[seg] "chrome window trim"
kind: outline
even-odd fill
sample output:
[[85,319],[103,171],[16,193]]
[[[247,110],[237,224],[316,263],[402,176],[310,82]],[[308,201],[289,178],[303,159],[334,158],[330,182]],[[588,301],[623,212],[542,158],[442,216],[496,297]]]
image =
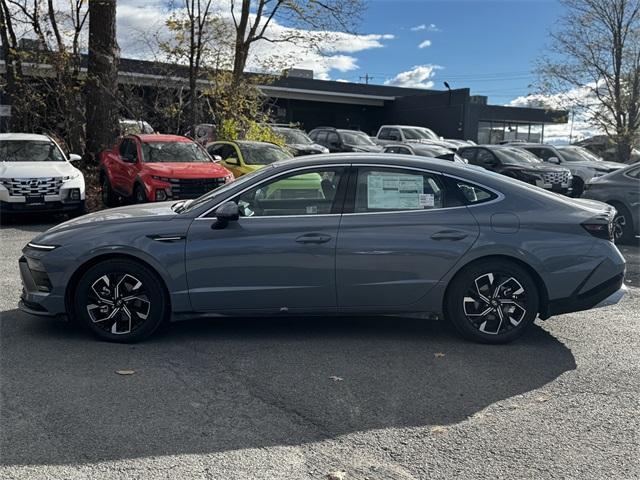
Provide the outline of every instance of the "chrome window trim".
[[[322,168],[341,167],[350,167],[352,164],[321,164],[319,165],[307,166],[285,171],[274,176],[270,176],[258,182],[252,184],[218,203],[193,220],[206,220],[215,219],[215,217],[207,217],[208,214],[230,199],[242,194],[251,189],[269,181],[290,173],[305,170],[309,170]],[[339,214],[312,214],[308,215],[297,215],[271,216],[249,217],[240,217],[243,218],[272,218],[285,217],[289,218],[296,217],[317,217],[323,215],[341,215]]]
[[[273,179],[291,172],[328,167],[369,167],[395,169],[406,169],[443,176],[469,183],[474,184],[495,194],[496,198],[491,200],[474,204],[470,204],[458,206],[437,208],[425,210],[393,210],[386,212],[360,212],[332,214],[288,215],[249,217],[242,217],[239,219],[260,218],[314,218],[322,216],[343,216],[366,215],[394,214],[399,213],[420,213],[474,207],[492,204],[501,201],[505,198],[504,194],[496,190],[478,182],[461,177],[455,175],[419,167],[409,166],[403,166],[384,164],[370,164],[332,164],[308,166],[286,171],[279,174],[274,177],[270,177],[249,186],[228,198],[235,197],[254,187]],[[217,208],[224,203],[230,200],[225,199],[193,220],[208,220],[215,219],[215,217],[206,217],[209,213]]]

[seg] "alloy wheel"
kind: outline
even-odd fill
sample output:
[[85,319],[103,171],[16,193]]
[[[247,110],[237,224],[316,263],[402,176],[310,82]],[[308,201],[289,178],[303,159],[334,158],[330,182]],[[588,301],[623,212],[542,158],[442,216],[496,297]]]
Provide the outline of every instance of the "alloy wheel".
[[625,234],[625,230],[627,225],[626,217],[621,214],[617,214],[613,221],[613,231],[614,241],[617,242],[623,238]]
[[521,282],[513,276],[499,273],[486,273],[478,277],[469,285],[463,298],[463,307],[464,315],[474,328],[485,334],[496,335],[504,333],[517,327],[524,319],[527,313],[526,307],[527,303],[526,291]]
[[107,332],[118,335],[129,334],[141,326],[148,318],[151,308],[151,303],[148,297],[143,284],[139,279],[129,273],[109,273],[101,276],[91,284],[88,294],[86,309],[92,323]]

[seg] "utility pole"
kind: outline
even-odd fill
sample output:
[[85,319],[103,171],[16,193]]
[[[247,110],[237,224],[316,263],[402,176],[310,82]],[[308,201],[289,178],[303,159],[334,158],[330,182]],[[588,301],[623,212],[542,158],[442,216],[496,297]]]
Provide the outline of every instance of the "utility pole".
[[368,73],[364,75],[366,76],[361,76],[359,77],[360,81],[365,80],[365,84],[367,84],[368,85],[370,80],[373,80],[374,77],[369,75]]

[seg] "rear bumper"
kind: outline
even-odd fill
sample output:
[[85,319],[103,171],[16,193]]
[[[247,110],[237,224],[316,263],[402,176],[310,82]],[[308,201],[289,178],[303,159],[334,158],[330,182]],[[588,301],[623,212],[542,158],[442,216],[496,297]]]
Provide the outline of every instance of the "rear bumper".
[[625,274],[621,273],[598,285],[592,288],[587,291],[567,298],[549,301],[546,311],[540,313],[540,318],[545,319],[551,316],[603,307],[618,303],[628,290],[623,282]]

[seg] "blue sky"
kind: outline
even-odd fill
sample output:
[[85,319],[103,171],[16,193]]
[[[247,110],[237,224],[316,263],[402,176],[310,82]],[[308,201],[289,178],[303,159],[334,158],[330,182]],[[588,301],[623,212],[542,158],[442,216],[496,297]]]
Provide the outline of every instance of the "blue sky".
[[[536,79],[531,71],[535,60],[548,42],[548,33],[564,10],[556,0],[463,1],[459,0],[436,1],[432,0],[371,0],[360,27],[360,33],[377,33],[392,34],[396,38],[382,42],[384,47],[354,53],[359,69],[346,72],[330,71],[331,77],[357,82],[365,72],[374,77],[372,83],[385,83],[400,72],[407,71],[418,65],[438,65],[444,68],[435,71],[431,79],[436,89],[443,89],[444,79],[454,88],[469,87],[474,94],[487,94],[492,103],[503,104],[530,91],[528,87]],[[420,49],[417,45],[428,39],[432,45]],[[425,29],[411,30],[425,24]]]

